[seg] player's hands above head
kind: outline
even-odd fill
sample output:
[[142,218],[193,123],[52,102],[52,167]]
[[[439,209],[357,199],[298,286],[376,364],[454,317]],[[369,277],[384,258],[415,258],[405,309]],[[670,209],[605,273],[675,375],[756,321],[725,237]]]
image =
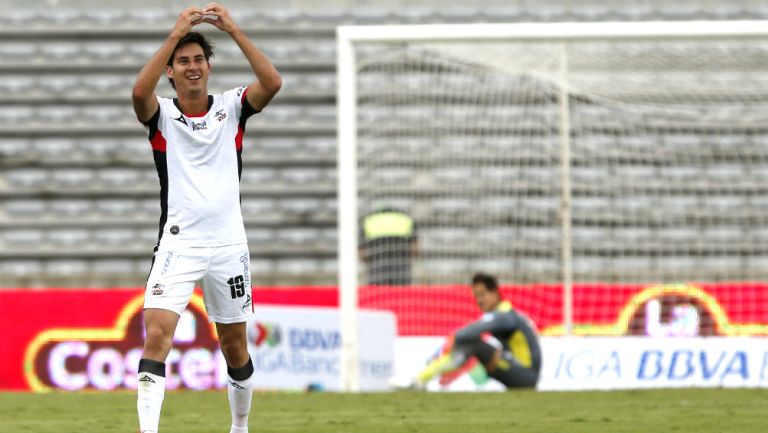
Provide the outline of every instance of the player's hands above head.
[[204,12],[202,8],[194,7],[190,7],[180,13],[173,31],[172,33],[179,37],[183,37],[191,31],[192,27],[203,22]]
[[202,21],[213,25],[224,32],[230,33],[238,28],[231,16],[226,8],[216,3],[210,3],[203,9],[204,15]]

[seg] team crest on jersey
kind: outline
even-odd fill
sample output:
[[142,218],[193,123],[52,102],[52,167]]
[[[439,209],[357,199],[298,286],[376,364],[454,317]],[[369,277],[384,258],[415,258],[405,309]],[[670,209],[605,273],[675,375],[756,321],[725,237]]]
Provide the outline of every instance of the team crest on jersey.
[[162,295],[164,291],[164,287],[162,284],[158,283],[156,283],[152,288],[152,295],[154,296],[158,296]]
[[191,122],[193,131],[203,130],[207,130],[207,122],[205,121],[201,122]]
[[216,120],[220,122],[226,118],[227,116],[223,109],[216,111],[215,116]]

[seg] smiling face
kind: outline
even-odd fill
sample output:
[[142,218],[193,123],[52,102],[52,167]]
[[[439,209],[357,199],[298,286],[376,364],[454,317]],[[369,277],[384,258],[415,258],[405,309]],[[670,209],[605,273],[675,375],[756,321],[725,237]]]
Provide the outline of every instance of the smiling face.
[[202,47],[196,43],[188,43],[178,48],[174,53],[172,65],[166,67],[167,76],[174,81],[177,94],[185,94],[191,96],[195,96],[202,93],[207,95],[207,83],[211,68],[210,64],[206,58]]

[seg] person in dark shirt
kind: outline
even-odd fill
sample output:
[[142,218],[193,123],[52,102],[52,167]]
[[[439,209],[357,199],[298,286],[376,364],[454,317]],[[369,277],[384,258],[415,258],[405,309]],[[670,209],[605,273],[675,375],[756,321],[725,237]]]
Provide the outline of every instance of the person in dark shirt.
[[418,244],[415,221],[406,213],[391,207],[381,207],[362,218],[360,229],[360,244],[359,253],[360,257],[367,265],[368,278],[366,282],[370,285],[410,285],[412,281],[411,268],[412,259],[417,253]]
[[[472,289],[478,307],[484,312],[480,319],[465,326],[454,333],[451,349],[427,365],[413,380],[409,387],[413,389],[424,389],[429,381],[439,375],[458,369],[472,357],[476,358],[484,367],[489,377],[498,381],[508,388],[528,388],[535,387],[538,381],[542,358],[538,335],[534,326],[527,317],[512,308],[511,303],[502,299],[498,289],[497,279],[490,274],[476,273],[472,279]],[[501,347],[494,346],[482,338],[487,333],[494,337],[499,343]]]

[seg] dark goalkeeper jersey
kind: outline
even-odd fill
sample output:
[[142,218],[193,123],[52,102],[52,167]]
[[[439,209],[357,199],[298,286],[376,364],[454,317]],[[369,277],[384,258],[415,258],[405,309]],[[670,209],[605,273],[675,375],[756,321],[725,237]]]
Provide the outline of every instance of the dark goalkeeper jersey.
[[503,301],[495,311],[484,313],[480,319],[462,328],[455,333],[455,342],[460,343],[476,339],[484,333],[489,333],[503,345],[504,350],[511,352],[514,356],[523,366],[539,371],[541,366],[541,350],[538,335],[533,324],[526,316],[514,310],[508,301]]

